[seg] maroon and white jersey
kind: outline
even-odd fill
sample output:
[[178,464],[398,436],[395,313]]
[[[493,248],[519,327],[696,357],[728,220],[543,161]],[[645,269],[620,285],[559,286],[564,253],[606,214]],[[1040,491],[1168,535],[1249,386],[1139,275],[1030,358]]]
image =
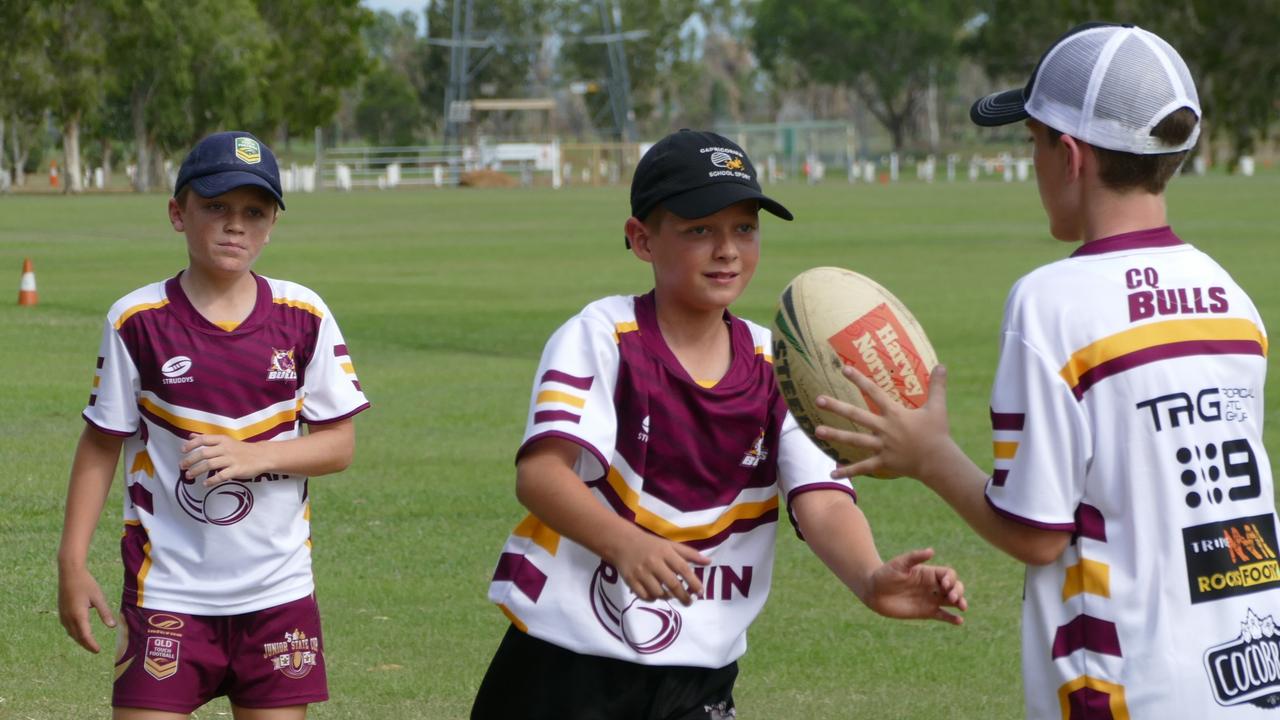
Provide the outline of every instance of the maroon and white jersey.
[[220,434],[251,443],[298,438],[301,423],[320,424],[346,419],[368,407],[336,322],[319,296],[301,285],[257,276],[257,302],[248,317],[230,332],[201,317],[183,292],[177,277],[140,288],[115,303],[107,315],[92,393],[83,418],[101,432],[124,437],[124,601],[144,607],[201,615],[234,615],[280,605],[313,592],[307,477],[272,473],[229,481],[206,490],[203,477],[188,481],[179,469],[182,444],[195,434]]
[[820,488],[854,493],[848,482],[829,479],[834,464],[805,436],[787,410],[772,373],[769,330],[726,313],[734,355],[728,372],[710,388],[690,377],[669,349],[657,325],[653,293],[641,297],[615,296],[594,302],[557,330],[546,345],[534,383],[522,452],[539,439],[559,437],[582,447],[574,469],[602,504],[648,531],[697,549],[712,560],[711,566],[694,568],[704,582],[704,595],[687,608],[674,601],[638,601],[612,565],[528,515],[511,534],[499,559],[488,595],[520,630],[576,652],[652,665],[724,666],[745,653],[747,628],[761,610],[770,589],[780,499]]
[[1262,439],[1267,338],[1254,303],[1215,261],[1177,238],[1167,227],[1112,236],[1082,245],[1071,257],[1035,270],[1015,284],[1005,309],[1001,357],[991,397],[995,468],[985,494],[996,511],[1028,525],[1073,532],[1073,541],[1055,563],[1027,569],[1023,617],[1023,661],[1027,711],[1029,718],[1280,718],[1280,571],[1271,467]]

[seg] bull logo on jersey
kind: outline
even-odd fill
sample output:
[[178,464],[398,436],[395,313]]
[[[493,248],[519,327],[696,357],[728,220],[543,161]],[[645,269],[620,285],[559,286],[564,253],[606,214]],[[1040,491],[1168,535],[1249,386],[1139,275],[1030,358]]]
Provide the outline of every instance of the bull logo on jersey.
[[283,641],[264,643],[263,657],[272,663],[273,669],[292,679],[300,679],[307,676],[316,666],[320,651],[319,638],[307,636],[305,632],[299,629],[289,632],[285,632]]
[[272,348],[272,354],[266,380],[296,380],[297,376],[294,347],[284,350]]
[[1236,638],[1209,648],[1204,655],[1204,662],[1215,701],[1224,707],[1248,703],[1258,707],[1272,709],[1280,707],[1280,631],[1272,614],[1262,618],[1249,609]]
[[183,477],[177,481],[175,493],[179,506],[191,517],[198,521],[220,526],[227,526],[238,522],[246,517],[254,506],[254,495],[247,486],[237,481],[230,481],[222,483],[206,490],[202,497],[191,491],[196,485],[196,480]]
[[764,449],[763,444],[765,437],[765,429],[761,427],[759,435],[755,440],[744,456],[740,464],[741,467],[754,468],[766,461],[768,457],[768,451]]
[[639,654],[652,654],[660,652],[671,646],[679,636],[682,626],[682,618],[679,612],[664,600],[649,602],[640,600],[620,578],[616,568],[602,561],[593,575],[589,589],[590,599],[595,616],[605,631]]

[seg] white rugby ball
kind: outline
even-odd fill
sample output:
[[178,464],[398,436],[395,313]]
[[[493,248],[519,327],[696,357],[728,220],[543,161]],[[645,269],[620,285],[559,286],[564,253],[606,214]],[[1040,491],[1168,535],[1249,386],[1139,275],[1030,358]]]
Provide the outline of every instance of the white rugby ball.
[[852,446],[819,440],[815,435],[816,425],[865,431],[854,423],[816,407],[816,397],[822,394],[874,411],[878,410],[842,373],[843,366],[852,365],[877,383],[886,393],[907,407],[921,407],[927,398],[929,374],[937,364],[936,355],[922,327],[905,306],[886,289],[866,276],[842,268],[820,267],[802,272],[783,290],[773,322],[772,345],[775,375],[791,413],[813,441],[842,466],[867,457],[867,451]]

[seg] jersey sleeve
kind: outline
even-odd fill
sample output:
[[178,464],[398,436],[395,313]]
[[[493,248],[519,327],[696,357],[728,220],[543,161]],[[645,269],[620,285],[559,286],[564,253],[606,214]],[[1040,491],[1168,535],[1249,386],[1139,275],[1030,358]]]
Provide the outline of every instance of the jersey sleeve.
[[991,418],[993,433],[994,471],[986,486],[986,498],[997,512],[1021,523],[1050,530],[1073,530],[1075,510],[1083,494],[1083,486],[1089,455],[1088,431],[1083,412],[1066,382],[1043,356],[1027,343],[1022,334],[1006,330],[1003,337],[1000,359],[991,396]]
[[328,424],[351,417],[369,407],[369,403],[363,392],[347,347],[333,314],[326,309],[317,332],[316,346],[306,368],[302,391],[303,397],[302,419],[310,425]]
[[138,396],[140,388],[140,374],[120,335],[108,317],[104,325],[92,390],[83,417],[88,423],[103,433],[124,437],[134,434],[139,427]]
[[575,469],[584,480],[594,480],[604,475],[614,451],[617,427],[614,393],[618,375],[619,351],[611,327],[601,320],[579,315],[560,327],[546,343],[533,384],[525,432],[516,460],[537,440],[552,437],[563,438],[581,446],[582,453]]
[[791,414],[786,412],[779,440],[779,457],[778,464],[779,486],[786,499],[788,518],[798,538],[804,539],[798,520],[794,513],[792,503],[794,498],[806,492],[817,490],[835,490],[849,494],[856,503],[857,496],[848,478],[834,479],[829,476],[836,466],[835,461],[822,452],[804,432]]

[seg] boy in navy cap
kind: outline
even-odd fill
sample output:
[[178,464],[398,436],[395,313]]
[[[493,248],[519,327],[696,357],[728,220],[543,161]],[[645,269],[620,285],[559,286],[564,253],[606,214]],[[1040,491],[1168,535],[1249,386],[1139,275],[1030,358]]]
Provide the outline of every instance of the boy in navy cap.
[[323,647],[311,567],[308,477],[345,470],[354,455],[354,415],[368,407],[336,322],[321,298],[303,286],[256,275],[251,270],[284,206],[276,161],[271,151],[248,132],[220,132],[194,146],[181,168],[168,211],[173,229],[186,235],[189,264],[178,276],[134,290],[115,303],[107,314],[94,382],[72,468],[59,560],[59,613],[68,634],[92,653],[100,651],[88,619],[92,607],[107,626],[118,626],[98,584],[86,568],[88,549],[123,449],[125,462],[124,529],[121,546],[125,570],[112,703],[115,719],[183,718],[215,696],[228,695],[237,720],[294,720],[305,716],[308,704],[328,699]]
[[769,330],[728,312],[755,272],[760,252],[759,209],[790,220],[787,209],[762,193],[749,158],[732,141],[712,133],[684,130],[665,137],[647,152],[636,168],[624,236],[634,256],[653,266],[654,289],[641,296],[618,295],[594,301],[556,331],[546,345],[534,382],[524,439],[517,453],[516,495],[530,512],[513,531],[500,556],[488,595],[512,622],[474,700],[472,718],[712,719],[733,717],[736,661],[746,650],[746,630],[760,611],[769,591],[780,502],[785,499],[793,520],[814,551],[865,604],[884,616],[962,621],[944,607],[966,608],[962,586],[951,569],[923,565],[933,552],[921,549],[882,563],[850,482],[828,478],[834,464],[807,438],[789,414],[772,374]]

